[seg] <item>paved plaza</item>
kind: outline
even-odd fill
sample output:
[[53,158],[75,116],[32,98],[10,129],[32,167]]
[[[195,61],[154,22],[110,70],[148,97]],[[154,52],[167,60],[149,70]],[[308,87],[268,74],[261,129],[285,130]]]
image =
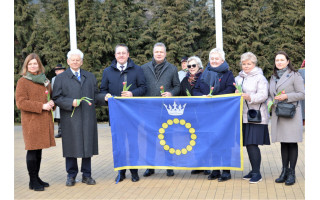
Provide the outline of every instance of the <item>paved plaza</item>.
[[[44,192],[36,192],[28,188],[29,179],[25,161],[26,155],[23,139],[21,126],[14,126],[14,196],[16,200],[29,199],[85,199],[89,200],[94,199],[305,199],[305,143],[299,143],[299,155],[296,170],[296,183],[292,186],[286,186],[283,184],[277,184],[273,181],[280,175],[281,167],[280,142],[269,146],[260,146],[262,157],[261,172],[263,180],[257,184],[248,184],[250,182],[241,178],[249,172],[249,162],[246,150],[244,147],[244,171],[231,171],[232,179],[226,182],[219,182],[216,180],[208,180],[206,175],[201,174],[197,175],[191,175],[189,170],[175,170],[175,176],[171,177],[166,177],[166,170],[156,170],[156,173],[150,177],[143,177],[144,169],[139,170],[140,181],[135,183],[131,182],[131,176],[128,170],[126,174],[127,178],[116,185],[114,181],[117,173],[113,168],[112,144],[110,128],[108,124],[98,124],[99,144],[99,155],[92,158],[92,177],[96,180],[97,184],[92,187],[81,182],[81,173],[78,174],[76,186],[70,187],[65,186],[66,179],[67,175],[65,169],[65,160],[62,156],[62,144],[61,139],[56,139],[56,147],[43,150],[43,155],[40,176],[43,180],[50,183],[50,187],[46,188]],[[57,134],[57,125],[55,125],[55,134]],[[77,163],[81,163],[80,158]]]

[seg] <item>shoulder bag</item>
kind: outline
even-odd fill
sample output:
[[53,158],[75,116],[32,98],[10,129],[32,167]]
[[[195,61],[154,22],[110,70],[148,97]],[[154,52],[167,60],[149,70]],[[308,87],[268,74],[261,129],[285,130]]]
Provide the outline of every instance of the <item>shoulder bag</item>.
[[261,115],[260,109],[262,104],[262,103],[260,104],[259,109],[260,110],[250,109],[246,100],[244,101],[246,102],[248,109],[247,116],[248,122],[257,123],[261,123],[262,120]]
[[278,117],[291,118],[293,118],[296,112],[296,108],[298,105],[299,101],[297,101],[297,105],[295,106],[294,104],[290,103],[282,102],[278,102],[276,107],[275,112]]

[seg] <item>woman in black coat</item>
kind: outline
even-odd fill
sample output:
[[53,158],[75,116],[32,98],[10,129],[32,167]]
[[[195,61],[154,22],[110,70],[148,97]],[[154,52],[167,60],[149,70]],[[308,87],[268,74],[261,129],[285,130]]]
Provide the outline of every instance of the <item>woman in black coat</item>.
[[[235,92],[235,88],[233,84],[235,81],[234,77],[232,73],[229,69],[229,65],[228,64],[225,60],[225,55],[224,51],[218,48],[217,48],[210,50],[209,57],[209,62],[201,77],[201,81],[206,83],[210,88],[214,87],[212,94],[215,95],[234,93]],[[220,170],[213,170],[211,174],[208,177],[209,180],[213,180],[218,178],[218,181],[225,181],[231,179],[231,177],[230,170],[223,170],[222,174],[220,174]]]
[[209,86],[205,83],[200,81],[203,70],[203,66],[201,61],[199,57],[195,56],[193,56],[188,59],[187,63],[188,71],[186,75],[182,81],[180,85],[180,96],[188,96],[188,92],[193,96],[197,96],[208,95],[210,91],[210,90]]
[[[201,81],[200,81],[203,70],[203,66],[201,61],[199,57],[195,56],[193,56],[188,59],[187,63],[188,71],[185,77],[182,81],[180,85],[180,96],[188,96],[188,92],[191,96],[197,96],[208,95],[210,91],[209,85]],[[210,174],[210,170],[193,170],[192,169],[191,174],[198,174],[202,172],[206,175]]]

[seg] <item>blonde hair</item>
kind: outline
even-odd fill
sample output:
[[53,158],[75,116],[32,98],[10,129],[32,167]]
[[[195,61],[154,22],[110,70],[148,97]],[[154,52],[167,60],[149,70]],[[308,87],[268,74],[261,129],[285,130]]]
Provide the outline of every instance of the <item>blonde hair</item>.
[[249,60],[256,65],[257,63],[257,57],[251,52],[247,52],[241,55],[240,63],[240,67],[241,66],[243,61]]
[[24,62],[21,70],[20,75],[26,75],[26,74],[28,70],[28,64],[31,60],[36,59],[37,62],[39,67],[39,71],[42,73],[45,73],[45,68],[44,68],[42,63],[38,55],[34,53],[30,53],[32,54],[29,54],[26,58]]

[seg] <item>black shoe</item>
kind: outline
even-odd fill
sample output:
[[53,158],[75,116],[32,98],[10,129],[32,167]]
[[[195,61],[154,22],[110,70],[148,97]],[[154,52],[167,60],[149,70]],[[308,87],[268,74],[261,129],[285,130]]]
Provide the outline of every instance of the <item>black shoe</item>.
[[208,175],[212,172],[210,170],[204,170],[204,175]]
[[86,183],[88,185],[95,185],[96,183],[96,181],[91,177],[82,177],[82,183]]
[[151,175],[155,173],[154,169],[147,169],[143,175],[145,177],[151,176]]
[[66,186],[74,186],[75,184],[75,177],[68,177],[66,182]]
[[208,175],[208,180],[213,180],[217,179],[221,177],[220,170],[213,170],[209,176]]
[[219,179],[217,180],[220,182],[226,181],[230,179],[231,179],[231,174],[229,173],[223,172]]
[[287,179],[288,172],[288,168],[282,168],[282,171],[279,177],[280,178],[278,178],[274,181],[277,183],[284,183]]
[[167,172],[167,176],[174,176],[174,171],[173,170],[169,170],[168,168]]
[[40,179],[40,177],[37,178],[39,183],[45,187],[49,187],[49,183],[45,182]]
[[250,180],[252,177],[252,171],[250,171],[247,175],[243,176],[243,179],[246,180]]
[[62,137],[61,134],[58,134],[54,137],[57,138],[61,138]]
[[287,171],[288,171],[287,176],[287,178],[285,182],[285,185],[293,185],[295,182],[295,170],[288,168]]
[[257,173],[251,173],[252,177],[249,181],[250,184],[254,184],[259,182],[262,181],[262,177],[260,173],[261,172]]
[[198,174],[204,171],[202,170],[193,170],[192,169],[191,174]]
[[131,177],[132,182],[136,182],[140,180],[138,174],[132,174],[132,179]]
[[[120,172],[120,177],[119,182],[123,181],[126,177],[125,174],[121,173]],[[119,177],[119,173],[115,179],[116,183]]]

